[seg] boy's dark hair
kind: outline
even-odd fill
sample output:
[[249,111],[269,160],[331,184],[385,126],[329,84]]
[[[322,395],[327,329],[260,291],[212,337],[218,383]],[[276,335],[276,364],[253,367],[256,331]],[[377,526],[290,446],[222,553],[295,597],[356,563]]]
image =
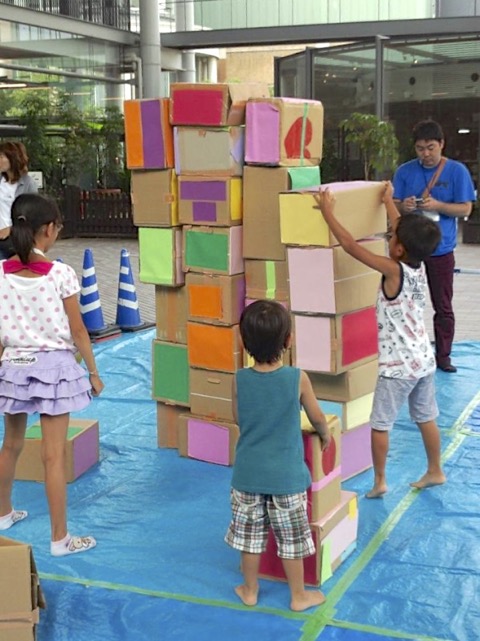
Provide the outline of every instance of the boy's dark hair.
[[23,194],[17,197],[13,202],[11,211],[12,219],[11,242],[22,263],[27,264],[29,256],[35,243],[35,236],[41,227],[50,223],[61,224],[61,215],[57,205],[53,199],[35,193],[33,194]]
[[240,331],[245,350],[259,363],[272,363],[280,359],[283,351],[287,346],[291,331],[291,318],[289,313],[280,303],[270,300],[257,300],[244,309],[240,321]]
[[433,253],[441,240],[441,234],[439,226],[432,220],[419,214],[410,213],[401,216],[396,229],[396,235],[398,240],[403,246],[407,255],[409,262],[415,265],[419,264]]
[[[2,153],[8,158],[10,165],[10,170],[12,174],[14,182],[18,182],[22,176],[28,172],[28,166],[27,168],[28,158],[25,146],[19,142],[7,142],[0,143],[0,153]],[[7,175],[5,172],[1,174],[7,181],[8,179]]]
[[441,127],[436,121],[430,120],[425,120],[419,122],[414,126],[412,134],[413,134],[413,142],[415,143],[420,140],[434,140],[440,142],[444,140],[444,135],[443,131]]

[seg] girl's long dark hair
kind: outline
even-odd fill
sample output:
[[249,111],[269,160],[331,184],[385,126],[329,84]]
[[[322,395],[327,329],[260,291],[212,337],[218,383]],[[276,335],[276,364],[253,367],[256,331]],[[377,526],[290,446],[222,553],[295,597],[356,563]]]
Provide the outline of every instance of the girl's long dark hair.
[[53,222],[57,224],[61,223],[61,214],[55,201],[39,194],[22,194],[15,199],[13,203],[11,212],[12,216],[12,228],[10,237],[13,246],[20,259],[23,264],[28,264],[30,254],[35,244],[35,236],[43,225],[47,225]]

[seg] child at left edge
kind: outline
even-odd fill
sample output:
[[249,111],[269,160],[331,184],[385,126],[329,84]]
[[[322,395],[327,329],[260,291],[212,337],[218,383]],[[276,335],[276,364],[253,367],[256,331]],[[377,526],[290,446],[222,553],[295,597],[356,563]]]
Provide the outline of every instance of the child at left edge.
[[258,579],[261,552],[265,552],[269,530],[271,524],[290,591],[290,608],[295,611],[302,611],[322,604],[326,599],[319,590],[305,590],[303,558],[314,554],[315,549],[306,510],[306,491],[311,484],[310,473],[305,463],[300,418],[301,405],[320,439],[322,451],[328,447],[331,437],[325,417],[315,397],[311,383],[306,373],[297,368],[283,365],[283,351],[289,347],[291,340],[291,318],[286,309],[275,300],[257,300],[244,309],[240,321],[240,331],[244,347],[254,360],[254,366],[238,370],[234,379],[232,408],[240,432],[233,469],[231,496],[232,518],[224,541],[241,552],[241,569],[245,581],[234,590],[245,606],[257,605],[259,588]]

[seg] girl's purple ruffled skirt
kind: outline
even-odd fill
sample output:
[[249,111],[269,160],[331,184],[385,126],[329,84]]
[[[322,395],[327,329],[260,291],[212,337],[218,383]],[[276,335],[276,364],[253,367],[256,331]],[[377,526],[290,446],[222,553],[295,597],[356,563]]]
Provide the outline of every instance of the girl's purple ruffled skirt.
[[66,350],[58,350],[33,353],[7,361],[3,360],[0,364],[0,414],[37,413],[54,416],[81,410],[89,405],[91,398],[90,392],[91,386],[84,370],[77,362],[73,353]]

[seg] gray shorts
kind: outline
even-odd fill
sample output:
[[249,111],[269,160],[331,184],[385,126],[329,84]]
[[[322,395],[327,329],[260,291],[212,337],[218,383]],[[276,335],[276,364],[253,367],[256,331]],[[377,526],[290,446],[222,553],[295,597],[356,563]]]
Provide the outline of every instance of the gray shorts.
[[408,399],[410,418],[416,423],[424,423],[436,419],[439,413],[435,395],[435,374],[433,373],[422,378],[414,380],[390,378],[380,376],[377,382],[374,396],[373,405],[370,421],[372,429],[390,432],[404,402]]

